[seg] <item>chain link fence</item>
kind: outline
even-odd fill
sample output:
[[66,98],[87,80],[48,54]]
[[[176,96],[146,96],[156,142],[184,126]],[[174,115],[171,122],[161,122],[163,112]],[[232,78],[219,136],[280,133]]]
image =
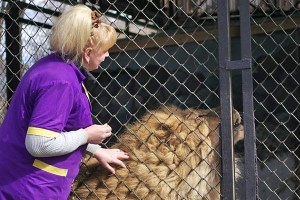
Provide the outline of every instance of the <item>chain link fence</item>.
[[[107,123],[112,126],[114,135],[103,143],[103,147],[122,147],[130,151],[131,144],[126,144],[123,135],[134,134],[137,147],[134,152],[148,148],[148,152],[153,154],[158,163],[166,163],[168,174],[176,174],[181,181],[173,186],[168,185],[167,178],[162,178],[158,175],[165,168],[160,168],[159,172],[148,162],[152,157],[134,155],[134,159],[148,167],[147,173],[159,179],[156,183],[157,187],[151,186],[146,177],[132,179],[128,183],[120,174],[114,179],[108,176],[94,163],[94,159],[87,155],[83,159],[80,174],[74,183],[70,199],[100,199],[109,190],[109,195],[115,195],[115,199],[167,199],[172,197],[163,197],[157,188],[162,186],[163,181],[171,191],[176,191],[180,199],[193,199],[191,193],[195,193],[198,199],[214,199],[212,194],[219,196],[221,175],[220,168],[219,136],[212,136],[216,130],[211,127],[210,120],[219,118],[204,118],[211,115],[209,110],[220,115],[215,109],[220,103],[219,89],[218,52],[217,0],[182,0],[98,1],[94,0],[80,1],[73,0],[65,1],[44,0],[28,1],[9,1],[3,0],[0,4],[0,32],[1,36],[0,55],[0,122],[2,121],[10,100],[20,78],[33,63],[50,52],[48,38],[53,21],[64,10],[78,3],[83,3],[101,12],[103,19],[114,26],[119,34],[118,42],[110,51],[110,55],[97,71],[85,72],[88,78],[85,83],[90,93],[94,124]],[[251,20],[254,100],[257,152],[258,199],[300,199],[299,143],[300,95],[299,43],[300,3],[295,0],[250,0]],[[155,134],[158,129],[166,131],[163,125],[154,130],[153,116],[162,124],[166,124],[170,116],[176,116],[173,123],[178,123],[176,129],[186,127],[190,130],[192,124],[189,117],[181,118],[184,113],[171,110],[171,105],[188,110],[192,113],[200,113],[210,130],[208,135],[200,140],[199,146],[209,149],[202,155],[201,167],[205,162],[210,170],[204,175],[198,172],[194,166],[178,152],[170,147],[170,141],[176,140],[180,146],[184,144],[189,153],[195,152],[193,145],[187,142],[189,137],[178,136],[174,139],[164,140]],[[238,60],[240,56],[239,19],[239,1],[229,0],[230,10],[231,57]],[[234,108],[242,115],[241,74],[238,70],[232,73],[232,96]],[[237,186],[237,196],[242,200],[245,192],[243,174],[243,143],[237,142],[235,146],[236,157],[239,157],[239,168],[235,169],[241,177]],[[181,175],[176,167],[166,161],[166,157],[172,154],[178,165],[186,165],[187,174]],[[183,195],[176,190],[185,184],[191,198]],[[160,109],[166,110],[165,115],[169,116],[162,121],[158,116]],[[118,196],[120,188],[127,188],[127,197]],[[160,141],[160,145],[153,147],[149,144],[154,140]],[[211,174],[216,174],[218,183],[213,184]],[[206,194],[201,191],[203,187],[209,188]],[[131,172],[138,178],[138,170]],[[165,147],[164,155],[158,150]],[[147,139],[143,138],[142,130],[145,135],[149,134]],[[129,184],[136,182],[135,188]],[[145,195],[140,195],[137,191],[141,191]],[[233,119],[239,121],[237,115]]]
[[[252,21],[255,26],[259,28],[260,35],[252,35],[253,47],[254,69],[253,73],[255,110],[258,160],[259,174],[259,196],[262,199],[299,199],[299,113],[299,47],[299,31],[298,27],[299,21],[299,1],[268,1],[264,2],[252,2],[253,10]],[[255,17],[255,15],[262,15],[262,17]]]

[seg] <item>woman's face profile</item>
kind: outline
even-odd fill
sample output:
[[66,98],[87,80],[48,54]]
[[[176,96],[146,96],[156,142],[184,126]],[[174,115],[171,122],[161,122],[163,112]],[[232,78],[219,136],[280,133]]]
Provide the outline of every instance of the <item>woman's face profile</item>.
[[87,70],[91,71],[97,69],[101,63],[105,60],[105,58],[109,56],[109,52],[108,51],[102,52],[104,51],[98,51],[92,48],[86,48],[84,52],[84,66]]

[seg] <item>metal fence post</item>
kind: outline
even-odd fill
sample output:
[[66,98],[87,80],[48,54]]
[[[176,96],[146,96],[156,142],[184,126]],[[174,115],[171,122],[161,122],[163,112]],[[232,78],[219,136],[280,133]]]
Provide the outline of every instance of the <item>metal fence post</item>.
[[228,0],[225,1],[219,0],[218,5],[219,54],[220,88],[220,96],[222,115],[221,133],[222,147],[222,176],[221,191],[224,199],[235,199],[235,179],[234,174],[235,170],[234,163],[234,153],[232,133],[232,113],[231,70],[242,70],[242,82],[243,104],[243,117],[245,133],[245,138],[244,142],[245,150],[245,182],[246,200],[252,200],[256,198],[257,177],[256,168],[256,153],[254,121],[253,94],[251,59],[251,36],[250,21],[249,0],[244,0],[240,1],[240,28],[241,50],[241,60],[231,61],[230,48],[230,36],[229,29],[230,25]]
[[18,21],[20,13],[20,9],[17,5],[16,3],[8,3],[9,13],[4,17],[5,21],[6,29],[5,33],[6,41],[6,46],[7,48],[5,49],[6,55],[6,65],[7,87],[7,100],[9,103],[17,87],[20,80],[21,74],[21,60],[20,62],[21,56],[21,27],[18,23]]
[[234,155],[233,148],[232,125],[232,111],[231,78],[231,74],[230,70],[227,70],[226,67],[227,61],[230,60],[229,20],[229,9],[228,0],[218,0],[218,22],[219,62],[220,96],[222,117],[221,130],[221,139],[222,171],[221,190],[221,194],[224,200],[225,199],[231,200],[235,199],[235,190],[234,167]]
[[251,39],[250,14],[249,5],[249,0],[240,0],[240,23],[241,45],[241,54],[242,60],[247,60],[250,62],[247,62],[249,66],[248,68],[242,70],[242,83],[243,105],[243,116],[245,136],[244,140],[244,144],[245,154],[244,153],[245,161],[245,176],[246,200],[252,200],[256,199],[257,189],[256,190],[257,184],[256,155],[256,141],[255,132],[254,117],[253,94],[252,66]]

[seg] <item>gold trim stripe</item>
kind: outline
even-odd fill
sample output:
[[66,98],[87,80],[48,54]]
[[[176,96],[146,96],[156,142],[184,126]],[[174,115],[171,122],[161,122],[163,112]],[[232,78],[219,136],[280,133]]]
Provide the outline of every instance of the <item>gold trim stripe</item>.
[[27,134],[34,135],[42,136],[47,137],[55,137],[59,136],[59,133],[45,129],[41,128],[33,127],[28,127]]
[[35,167],[42,170],[55,175],[62,176],[66,176],[68,171],[68,169],[64,169],[53,166],[41,161],[37,159],[35,159],[33,165]]
[[87,90],[83,83],[82,84],[83,88],[88,99],[90,101],[89,95]]
[[82,84],[83,88],[86,96],[87,96],[88,101],[90,105],[91,108],[91,106],[90,98],[88,92],[88,91],[83,83]]

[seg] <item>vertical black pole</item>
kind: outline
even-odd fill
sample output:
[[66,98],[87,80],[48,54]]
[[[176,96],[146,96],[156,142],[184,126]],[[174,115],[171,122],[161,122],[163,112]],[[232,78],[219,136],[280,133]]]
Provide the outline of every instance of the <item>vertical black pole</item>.
[[244,141],[245,157],[245,176],[246,184],[245,188],[246,196],[245,200],[252,200],[256,199],[257,184],[256,151],[256,146],[254,118],[253,94],[252,71],[251,62],[252,58],[251,47],[251,36],[250,19],[249,0],[240,0],[240,22],[241,44],[241,54],[242,60],[250,60],[250,68],[242,70],[242,80],[243,102],[243,116],[245,135]]
[[230,70],[226,70],[226,64],[230,59],[229,18],[229,9],[228,0],[217,0],[218,11],[218,25],[219,59],[219,70],[220,88],[221,114],[222,121],[221,126],[221,140],[222,170],[221,189],[222,199],[230,200],[234,200],[235,198],[234,160],[233,144],[232,129],[232,111],[231,78],[231,74]]
[[17,21],[19,17],[20,13],[20,8],[16,5],[17,4],[12,2],[7,4],[9,9],[8,12],[5,16],[5,22],[6,28],[5,32],[6,42],[6,65],[7,87],[7,100],[9,103],[17,87],[20,80],[21,72],[21,28]]
[[174,5],[177,5],[177,0],[170,0],[169,3],[169,14],[168,12],[169,16],[170,17],[175,18],[178,16],[175,16],[176,11],[177,7]]

